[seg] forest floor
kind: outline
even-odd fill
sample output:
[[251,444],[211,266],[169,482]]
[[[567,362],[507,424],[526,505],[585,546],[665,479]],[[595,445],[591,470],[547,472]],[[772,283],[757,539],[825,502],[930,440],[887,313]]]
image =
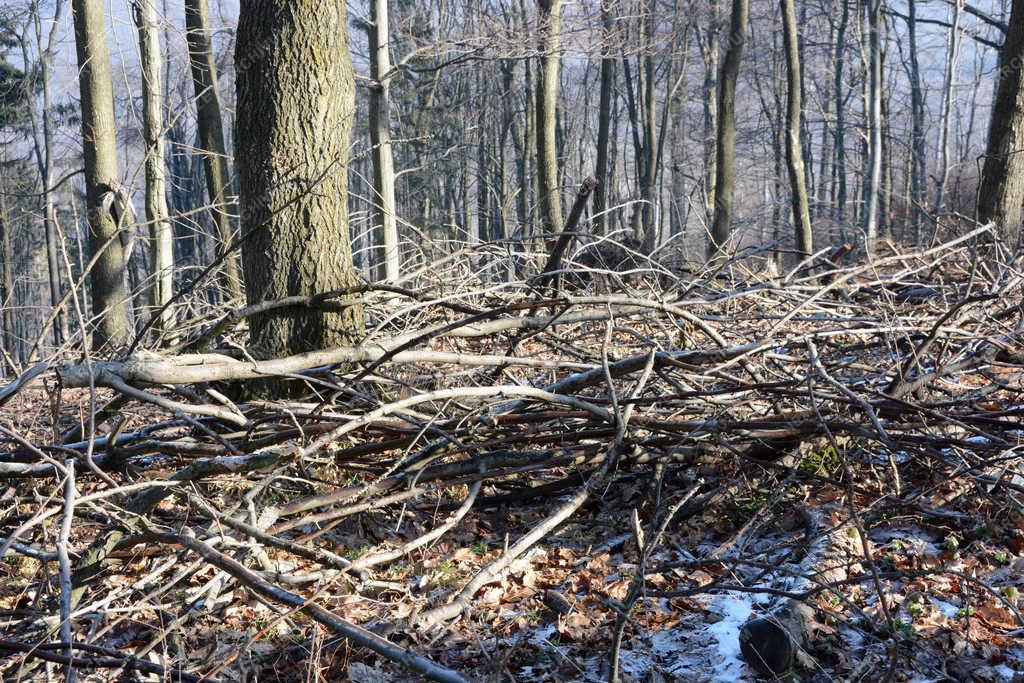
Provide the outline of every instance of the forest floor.
[[[215,374],[245,330],[241,320],[221,325],[216,348],[139,355],[137,365],[93,367],[95,389],[75,387],[76,370],[57,365],[2,402],[0,468],[0,678],[43,681],[68,663],[56,628],[69,601],[61,592],[61,576],[86,589],[71,615],[74,662],[81,680],[364,681],[603,681],[615,663],[622,681],[749,681],[759,676],[740,646],[740,631],[753,616],[776,615],[800,647],[783,681],[1024,681],[1024,525],[1022,279],[1019,270],[979,265],[967,240],[919,253],[893,254],[868,267],[798,273],[772,282],[734,268],[732,278],[624,279],[603,295],[592,272],[553,294],[436,285],[366,294],[378,355],[342,365],[317,362],[300,370],[309,390],[303,398],[240,400],[231,378],[212,383],[151,381],[154,374],[205,364]],[[348,624],[378,632],[376,646],[357,645]],[[64,464],[75,464],[76,504],[67,505]],[[63,519],[72,520],[65,564],[57,552]],[[88,438],[88,415],[97,414],[94,438]]]

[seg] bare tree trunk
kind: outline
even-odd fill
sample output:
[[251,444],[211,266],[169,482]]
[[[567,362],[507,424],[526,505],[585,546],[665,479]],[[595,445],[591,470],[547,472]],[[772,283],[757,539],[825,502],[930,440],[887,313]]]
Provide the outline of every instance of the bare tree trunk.
[[[143,96],[144,137],[146,145],[145,172],[146,187],[145,192],[146,219],[149,226],[151,243],[151,257],[154,281],[151,287],[151,303],[155,313],[171,301],[173,282],[173,237],[167,209],[163,125],[163,60],[160,46],[159,25],[155,0],[136,0],[134,7],[135,20],[139,35]],[[172,310],[167,306],[160,315],[154,327],[160,332],[170,331],[172,324]],[[168,344],[174,340],[167,338]]]
[[[297,295],[307,295],[354,286],[357,282],[348,234],[347,185],[348,148],[355,107],[354,77],[349,56],[344,0],[249,0],[241,6],[236,49],[237,78],[237,133],[235,141],[241,191],[247,297],[250,304]],[[254,317],[250,324],[255,352],[267,357],[356,342],[363,335],[362,309],[350,304],[339,311],[323,312],[303,306]]]
[[125,287],[125,255],[119,233],[122,228],[104,200],[119,189],[120,184],[115,143],[116,133],[113,105],[113,94],[104,15],[103,0],[72,0],[79,75],[90,247],[96,261],[90,275],[93,317],[97,319],[94,346],[99,347],[106,343],[117,345],[127,341],[132,329],[130,299]]
[[[782,196],[788,183],[785,155],[784,114],[785,106],[782,99],[784,75],[786,66],[783,51],[779,46],[781,33],[773,30],[770,34],[771,44],[764,47],[763,52],[770,56],[770,68],[754,69],[751,74],[754,84],[754,90],[761,105],[762,115],[767,124],[766,138],[770,140],[773,164],[771,174],[763,173],[762,194],[764,205],[772,208],[761,213],[759,239],[779,243],[781,225],[784,209]],[[781,264],[782,253],[775,250],[774,261]],[[756,54],[762,48],[752,41],[751,48]],[[764,73],[770,75],[769,79],[762,78]]]
[[[202,147],[207,189],[210,205],[210,215],[216,229],[218,241],[217,255],[223,255],[232,242],[233,232],[229,210],[232,199],[227,162],[227,153],[224,135],[217,81],[217,70],[210,37],[211,31],[207,0],[185,0],[185,17],[188,47],[196,100],[198,130]],[[240,299],[242,294],[241,278],[237,255],[232,253],[224,257],[222,275],[224,291],[231,300]],[[235,67],[245,72],[246,62]]]
[[[894,228],[892,218],[892,199],[894,183],[894,166],[890,117],[890,108],[891,92],[883,88],[881,100],[881,115],[882,175],[879,202],[879,231],[880,237],[892,237]],[[883,58],[883,74],[885,67],[885,62]]]
[[[620,151],[618,131],[621,118],[621,102],[618,96],[612,97],[611,130],[609,145],[608,178],[608,201],[610,205],[614,205],[616,200],[618,160]],[[614,231],[623,213],[617,212],[608,216],[608,231]]]
[[867,150],[867,175],[864,185],[864,211],[862,217],[862,224],[865,236],[865,249],[868,254],[873,254],[878,236],[879,212],[879,199],[882,167],[881,108],[881,0],[863,0],[868,23],[868,81],[865,93],[866,122],[868,131]]
[[845,239],[846,208],[848,193],[847,187],[845,125],[845,98],[843,93],[846,40],[846,33],[849,27],[849,4],[852,0],[838,0],[841,6],[834,61],[834,105],[836,113],[835,134],[835,158],[834,175],[836,180],[835,217],[840,226],[841,236]]
[[370,22],[366,29],[369,38],[370,72],[369,125],[373,157],[374,179],[374,208],[378,224],[382,226],[383,248],[382,268],[378,268],[378,279],[393,281],[398,280],[400,268],[395,192],[395,176],[390,126],[390,109],[389,86],[391,78],[389,15],[388,0],[372,0],[370,7]]
[[5,355],[0,357],[0,367],[5,367],[9,373],[14,374],[17,370],[9,361],[19,362],[20,350],[15,333],[13,308],[14,283],[12,274],[13,266],[13,254],[10,237],[10,228],[6,189],[6,183],[0,183],[0,315],[0,326],[2,326],[0,337]]
[[531,175],[531,164],[535,165],[537,157],[536,150],[537,139],[536,128],[535,83],[530,60],[524,60],[525,112],[523,125],[522,150],[520,170],[520,211],[522,215],[523,235],[524,239],[523,243],[524,249],[532,242],[525,237],[532,237],[535,230],[534,225],[534,202],[537,196],[536,191],[536,171]]
[[[672,35],[678,37],[678,45],[672,49],[682,54],[677,73],[673,79],[673,70],[677,60],[669,57],[666,79],[666,93],[660,116],[659,131],[655,147],[655,177],[657,181],[657,230],[656,245],[661,243],[662,235],[668,237],[675,234],[673,224],[675,199],[673,194],[666,195],[666,186],[668,182],[663,164],[666,141],[678,137],[674,129],[673,104],[679,91],[685,87],[688,72],[690,31],[691,23],[689,19],[676,18],[672,27]],[[670,186],[676,187],[676,164],[672,163],[671,168],[673,178]],[[664,232],[667,223],[668,235]],[[683,25],[680,31],[679,23]]]
[[543,233],[554,234],[561,230],[563,221],[560,194],[556,130],[556,117],[559,88],[560,42],[560,28],[561,0],[538,0],[540,66],[539,81],[536,96],[536,122],[538,195],[541,211],[541,226]]
[[709,11],[711,15],[706,34],[706,42],[702,41],[702,47],[705,68],[703,93],[704,151],[704,197],[706,221],[713,222],[715,213],[716,145],[718,102],[717,97],[719,58],[720,51],[717,0],[709,0]]
[[910,196],[912,206],[910,210],[912,233],[915,244],[920,244],[922,240],[925,167],[926,159],[924,131],[924,98],[921,83],[916,28],[917,20],[916,16],[917,0],[908,0],[908,12],[907,29],[909,60],[909,76],[911,88],[911,140],[910,153],[911,157]]
[[658,199],[657,184],[657,174],[659,162],[657,151],[657,116],[656,77],[654,51],[655,19],[657,11],[656,0],[650,0],[644,19],[644,53],[642,79],[644,83],[642,109],[643,143],[643,163],[640,174],[641,196],[643,202],[641,206],[643,233],[641,243],[644,253],[652,253],[658,244],[658,229],[656,220]]
[[[53,171],[52,88],[50,72],[57,40],[64,0],[58,0],[55,4],[49,31],[44,45],[42,9],[38,0],[33,0],[30,9],[36,44],[40,52],[38,60],[38,79],[42,96],[41,120],[37,121],[35,108],[30,105],[28,109],[32,131],[33,150],[42,187],[43,211],[43,221],[47,261],[50,305],[56,310],[62,296],[61,275],[57,244],[58,240],[56,214],[53,199]],[[54,344],[59,347],[68,336],[67,318],[62,312],[58,312],[51,331]],[[22,49],[26,65],[31,62],[26,41],[22,40]],[[35,79],[26,79],[26,85],[35,86]],[[33,96],[35,92],[26,92],[27,97]]]
[[721,71],[718,95],[718,121],[716,145],[716,164],[715,213],[708,250],[710,256],[721,256],[730,236],[733,216],[733,197],[735,182],[735,99],[736,87],[746,35],[749,10],[749,0],[733,0],[728,41]]
[[[817,179],[811,190],[811,207],[812,217],[820,219],[826,217],[829,208],[826,199],[830,194],[830,187],[832,180],[830,172],[830,164],[834,156],[834,144],[832,110],[833,98],[828,96],[827,90],[822,89],[821,106],[822,121],[818,163]],[[834,45],[837,39],[836,22],[829,16],[829,32],[828,45]],[[834,53],[830,51],[828,69],[835,70]]]
[[[527,58],[523,61],[524,77],[524,107],[523,151],[520,182],[521,192],[521,206],[524,217],[523,230],[523,246],[525,252],[536,247],[539,251],[543,251],[543,240],[534,239],[541,231],[536,215],[539,193],[538,144],[537,99],[540,88],[533,67],[533,60]],[[523,32],[528,30],[530,14],[524,0],[518,0],[519,16]]]
[[611,54],[614,44],[614,21],[610,4],[611,0],[601,0],[601,11],[603,30],[602,52],[604,53],[601,62],[599,115],[597,144],[596,179],[598,183],[594,200],[594,211],[597,217],[598,232],[603,235],[608,233],[608,218],[607,214],[609,193],[609,149],[611,130],[611,115],[615,76],[615,59]]
[[999,78],[991,118],[985,157],[980,184],[977,213],[980,221],[994,222],[1012,247],[1017,245],[1020,236],[1021,208],[1024,201],[1024,156],[1019,151],[1024,148],[1024,79],[1021,74],[1024,67],[1024,0],[1013,0],[1006,38],[999,59]]
[[960,44],[959,27],[962,11],[962,0],[953,0],[953,15],[949,31],[947,47],[947,55],[943,96],[940,119],[939,164],[936,174],[937,185],[934,206],[936,225],[940,215],[944,208],[946,188],[948,181],[950,161],[950,153],[949,134],[952,116],[953,96],[953,87]]
[[794,0],[781,0],[781,7],[788,82],[787,95],[786,157],[790,182],[793,223],[796,233],[796,250],[802,258],[808,257],[813,250],[813,243],[801,143],[802,93],[800,59],[798,44],[798,36]]
[[[644,170],[646,166],[644,146],[642,136],[642,124],[641,115],[643,107],[642,70],[638,70],[637,82],[635,86],[630,63],[630,56],[623,55],[622,60],[628,116],[633,147],[633,163],[634,171],[633,178],[637,181],[638,193],[642,192]],[[642,241],[642,207],[635,204],[629,218],[632,237],[638,244]],[[638,63],[641,55],[637,55]],[[627,35],[626,40],[631,40]]]

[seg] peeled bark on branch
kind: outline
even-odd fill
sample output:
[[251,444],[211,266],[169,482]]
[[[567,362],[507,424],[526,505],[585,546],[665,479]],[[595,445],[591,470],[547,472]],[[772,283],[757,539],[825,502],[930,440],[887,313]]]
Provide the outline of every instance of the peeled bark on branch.
[[[381,348],[339,347],[333,349],[309,352],[288,357],[252,362],[218,354],[189,354],[172,357],[140,357],[119,361],[94,361],[89,365],[83,364],[63,367],[58,371],[65,387],[88,387],[90,373],[98,384],[112,386],[112,378],[145,385],[176,384],[189,384],[286,376],[321,366],[376,361],[385,356],[386,350]],[[432,351],[407,351],[392,355],[389,360],[396,363],[431,362],[456,365],[501,367],[507,365],[553,369],[589,367],[583,364],[499,355],[481,355]]]

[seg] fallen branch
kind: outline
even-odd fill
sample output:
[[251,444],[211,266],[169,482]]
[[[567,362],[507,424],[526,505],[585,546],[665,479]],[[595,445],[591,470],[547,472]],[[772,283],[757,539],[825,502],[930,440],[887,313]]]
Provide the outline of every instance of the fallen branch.
[[467,679],[452,670],[442,667],[429,659],[392,643],[374,633],[341,618],[329,611],[304,598],[265,581],[236,560],[218,551],[205,542],[191,535],[179,534],[154,533],[153,537],[161,542],[178,544],[193,551],[210,564],[226,572],[244,586],[268,599],[297,609],[334,632],[350,640],[353,644],[365,647],[422,675],[431,680],[443,683],[467,683]]

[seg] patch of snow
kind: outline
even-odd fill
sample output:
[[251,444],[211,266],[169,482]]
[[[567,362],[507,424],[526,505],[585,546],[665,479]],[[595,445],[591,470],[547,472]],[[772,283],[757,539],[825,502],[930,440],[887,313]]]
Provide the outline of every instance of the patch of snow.
[[945,617],[952,619],[958,616],[960,608],[951,603],[934,597],[930,597],[931,603],[937,607]]
[[712,602],[712,609],[722,614],[722,620],[709,626],[708,630],[717,640],[719,654],[722,660],[716,671],[716,680],[725,683],[733,682],[740,683],[748,679],[743,675],[745,666],[741,656],[739,637],[740,629],[753,613],[750,597],[745,594],[726,594],[715,598]]
[[720,620],[714,623],[703,623],[703,617],[697,614],[672,628],[650,633],[648,642],[650,647],[622,653],[623,670],[642,675],[655,665],[672,680],[701,681],[712,681],[724,683],[742,683],[753,679],[741,657],[739,634],[741,628],[754,612],[754,606],[763,602],[764,594],[737,593],[715,596],[704,605],[707,612]]
[[539,646],[547,643],[556,630],[556,623],[552,623],[536,629],[529,635],[529,642]]
[[624,649],[620,651],[619,665],[622,672],[633,678],[641,678],[652,669],[652,664],[650,656],[643,652],[632,650]]
[[865,638],[862,632],[852,628],[846,627],[840,627],[840,634],[844,643],[846,643],[849,648],[853,649],[861,647],[865,643]]
[[999,664],[993,667],[994,672],[1003,680],[1010,681],[1014,680],[1017,673],[1015,670],[1005,664]]
[[687,630],[683,626],[659,631],[651,634],[650,641],[654,660],[658,662],[666,672],[674,676],[678,676],[683,680],[687,680],[686,676],[693,678],[697,676],[697,672],[708,669],[705,666],[703,648],[705,644],[696,640],[697,632]]

